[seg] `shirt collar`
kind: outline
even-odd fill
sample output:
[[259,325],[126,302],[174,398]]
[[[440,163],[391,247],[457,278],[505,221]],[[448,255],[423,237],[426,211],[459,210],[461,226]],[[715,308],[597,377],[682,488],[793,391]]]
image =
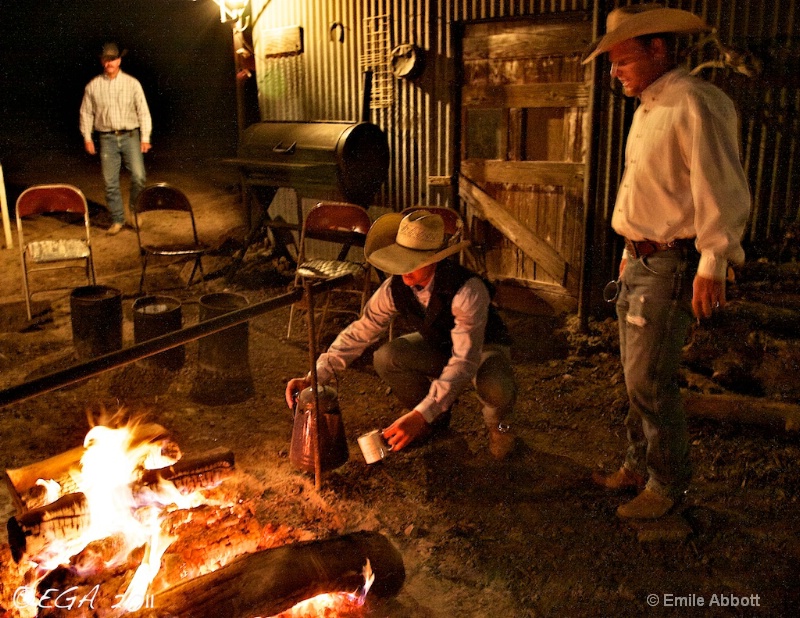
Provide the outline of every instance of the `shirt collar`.
[[687,68],[681,66],[673,69],[662,75],[652,83],[641,93],[640,98],[642,104],[646,105],[654,103],[665,89],[676,80],[688,74]]
[[426,286],[419,286],[417,285],[411,286],[414,292],[418,294],[424,291],[431,291],[436,275],[434,271],[434,274],[429,281]]

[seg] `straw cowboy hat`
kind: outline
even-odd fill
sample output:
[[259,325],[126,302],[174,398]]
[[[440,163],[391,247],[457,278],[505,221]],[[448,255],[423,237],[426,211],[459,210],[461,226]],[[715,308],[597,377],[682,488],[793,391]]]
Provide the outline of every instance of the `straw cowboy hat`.
[[442,217],[425,210],[418,210],[404,216],[400,213],[389,213],[378,218],[371,226],[365,241],[365,257],[369,263],[388,274],[395,275],[407,274],[457,253],[470,244],[468,240],[449,244],[444,231],[444,223]]
[[592,43],[586,52],[583,64],[590,62],[597,56],[610,50],[614,45],[639,36],[666,33],[694,34],[713,31],[713,28],[697,15],[684,10],[665,8],[659,4],[642,4],[617,8],[607,15],[606,34]]

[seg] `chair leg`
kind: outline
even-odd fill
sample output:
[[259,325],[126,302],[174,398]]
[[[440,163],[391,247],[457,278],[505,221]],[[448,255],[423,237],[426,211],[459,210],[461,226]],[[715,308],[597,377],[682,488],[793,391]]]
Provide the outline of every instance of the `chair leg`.
[[295,309],[294,302],[290,307],[290,313],[288,322],[287,335],[287,339],[291,338],[292,323]]
[[320,344],[321,342],[323,329],[326,322],[329,311],[330,304],[333,290],[330,290],[325,293],[325,302],[323,306],[316,334],[316,342],[315,342],[317,349],[320,349]]
[[201,260],[201,256],[197,256],[193,265],[193,268],[187,283],[187,289],[191,286],[192,282],[197,271],[199,270],[201,278],[200,280],[204,290],[205,288],[205,275],[203,269]]
[[359,318],[363,314],[364,308],[369,298],[371,289],[370,272],[369,270],[364,273],[364,279],[362,293],[361,304],[359,312]]
[[140,280],[139,291],[140,295],[144,289],[145,275],[147,263],[147,257],[145,254],[142,258],[142,270]]
[[27,317],[29,321],[32,320],[32,314],[30,292],[27,268],[27,264],[24,252],[21,252],[20,257],[20,261],[22,269],[23,279],[23,288],[26,304]]
[[91,285],[96,285],[95,273],[94,272],[93,264],[90,258],[86,258],[86,264],[85,266],[87,282]]

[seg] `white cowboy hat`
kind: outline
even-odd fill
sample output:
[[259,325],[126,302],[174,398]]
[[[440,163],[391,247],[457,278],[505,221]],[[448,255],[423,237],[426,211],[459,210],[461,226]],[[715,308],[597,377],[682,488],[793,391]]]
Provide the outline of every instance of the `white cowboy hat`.
[[590,62],[597,56],[610,50],[614,45],[635,37],[663,33],[695,34],[715,30],[700,17],[690,12],[678,9],[663,8],[660,4],[642,4],[616,8],[608,14],[606,22],[606,34],[592,43],[586,52],[583,64]]
[[404,216],[400,213],[390,213],[382,216],[373,223],[366,237],[364,250],[367,261],[377,268],[388,274],[397,275],[407,274],[457,253],[470,244],[468,240],[449,245],[445,236],[443,218],[426,210],[418,210]]

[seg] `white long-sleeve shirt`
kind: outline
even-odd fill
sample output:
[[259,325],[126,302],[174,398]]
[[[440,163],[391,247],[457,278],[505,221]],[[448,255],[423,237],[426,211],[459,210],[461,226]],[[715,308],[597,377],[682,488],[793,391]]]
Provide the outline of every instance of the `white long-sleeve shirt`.
[[85,142],[91,141],[93,130],[102,132],[140,128],[140,137],[142,142],[150,143],[152,128],[152,120],[142,86],[138,80],[121,70],[113,80],[102,74],[91,80],[85,88],[84,95],[80,109],[80,131]]
[[613,230],[631,240],[651,240],[664,243],[683,238],[696,238],[696,247],[701,256],[697,274],[720,281],[725,278],[728,262],[741,263],[745,259],[741,241],[750,209],[750,196],[746,177],[740,162],[737,112],[730,98],[720,89],[700,78],[690,76],[684,68],[677,68],[665,74],[644,90],[627,138],[625,170],[618,192],[612,223]]
[[[452,406],[458,396],[475,376],[480,363],[486,326],[488,319],[490,296],[486,287],[478,277],[472,277],[455,294],[451,306],[455,322],[451,331],[452,347],[451,357],[439,376],[432,381],[428,395],[414,407],[430,423],[440,414]],[[391,279],[386,279],[368,301],[361,317],[346,327],[337,337],[326,352],[320,355],[316,362],[318,384],[327,384],[387,331],[393,317],[398,314],[392,296],[390,285]],[[416,298],[424,307],[428,305],[436,276],[421,290],[412,289]]]

